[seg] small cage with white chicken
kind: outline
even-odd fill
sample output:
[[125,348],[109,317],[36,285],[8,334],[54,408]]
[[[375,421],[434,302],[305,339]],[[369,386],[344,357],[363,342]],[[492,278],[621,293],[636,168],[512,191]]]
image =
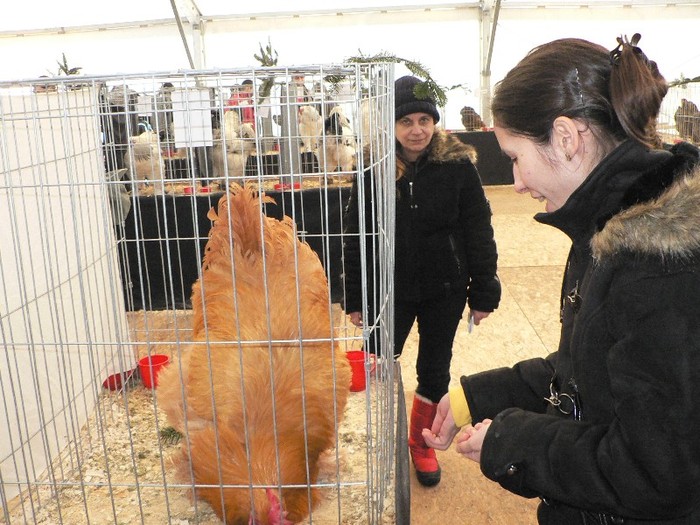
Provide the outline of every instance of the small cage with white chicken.
[[[0,330],[4,351],[0,367],[0,523],[354,524],[403,522],[398,508],[406,480],[397,479],[397,424],[402,425],[400,373],[393,360],[367,351],[370,337],[391,348],[393,212],[393,70],[390,64],[339,65],[226,70],[30,80],[0,83]],[[354,328],[343,310],[345,247],[348,236],[354,236],[362,254],[372,249],[378,264],[371,268],[361,260],[366,326]],[[374,203],[375,214],[348,230],[343,214],[350,198]],[[359,350],[360,364],[353,369],[347,356]],[[372,183],[352,185],[372,173]]]

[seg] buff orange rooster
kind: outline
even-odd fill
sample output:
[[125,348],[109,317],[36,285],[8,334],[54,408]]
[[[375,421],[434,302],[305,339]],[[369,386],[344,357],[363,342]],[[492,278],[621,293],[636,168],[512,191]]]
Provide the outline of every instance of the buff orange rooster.
[[262,206],[274,200],[233,184],[230,193],[220,199],[217,211],[208,212],[213,224],[206,247],[201,278],[193,287],[193,341],[179,360],[159,374],[158,400],[170,423],[187,438],[176,460],[186,479],[194,478],[197,496],[207,501],[226,524],[286,525],[302,521],[320,500],[316,484],[322,455],[336,446],[335,437],[347,400],[351,375],[347,358],[335,341],[330,313],[327,277],[315,251],[297,239],[294,222],[287,216],[281,221],[264,216]]

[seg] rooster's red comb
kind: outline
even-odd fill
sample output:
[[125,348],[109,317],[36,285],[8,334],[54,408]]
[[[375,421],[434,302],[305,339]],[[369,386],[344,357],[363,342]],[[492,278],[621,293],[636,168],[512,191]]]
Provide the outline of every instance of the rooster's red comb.
[[269,488],[265,490],[270,503],[270,508],[268,516],[270,525],[294,525],[294,523],[286,518],[287,512],[283,510],[276,492]]

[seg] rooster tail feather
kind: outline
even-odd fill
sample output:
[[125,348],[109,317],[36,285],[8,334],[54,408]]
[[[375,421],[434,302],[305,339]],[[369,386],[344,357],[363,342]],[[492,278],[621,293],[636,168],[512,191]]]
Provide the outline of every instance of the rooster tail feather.
[[267,222],[263,210],[263,204],[276,202],[271,197],[258,193],[250,188],[231,183],[230,188],[230,194],[221,197],[218,207],[218,213],[212,209],[209,213],[209,218],[214,221],[208,245],[223,242],[229,244],[232,235],[234,244],[242,254],[255,253],[260,253],[262,244],[261,229],[261,222]]

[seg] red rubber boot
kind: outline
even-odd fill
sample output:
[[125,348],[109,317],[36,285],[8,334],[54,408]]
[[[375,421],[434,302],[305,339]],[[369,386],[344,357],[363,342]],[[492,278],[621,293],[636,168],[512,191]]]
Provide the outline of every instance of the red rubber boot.
[[422,485],[430,487],[439,484],[441,477],[441,471],[436,457],[435,450],[427,446],[423,438],[422,433],[423,428],[430,429],[437,411],[437,404],[433,403],[427,399],[415,394],[413,403],[410,422],[409,437],[408,443],[412,461],[416,470],[417,479]]

